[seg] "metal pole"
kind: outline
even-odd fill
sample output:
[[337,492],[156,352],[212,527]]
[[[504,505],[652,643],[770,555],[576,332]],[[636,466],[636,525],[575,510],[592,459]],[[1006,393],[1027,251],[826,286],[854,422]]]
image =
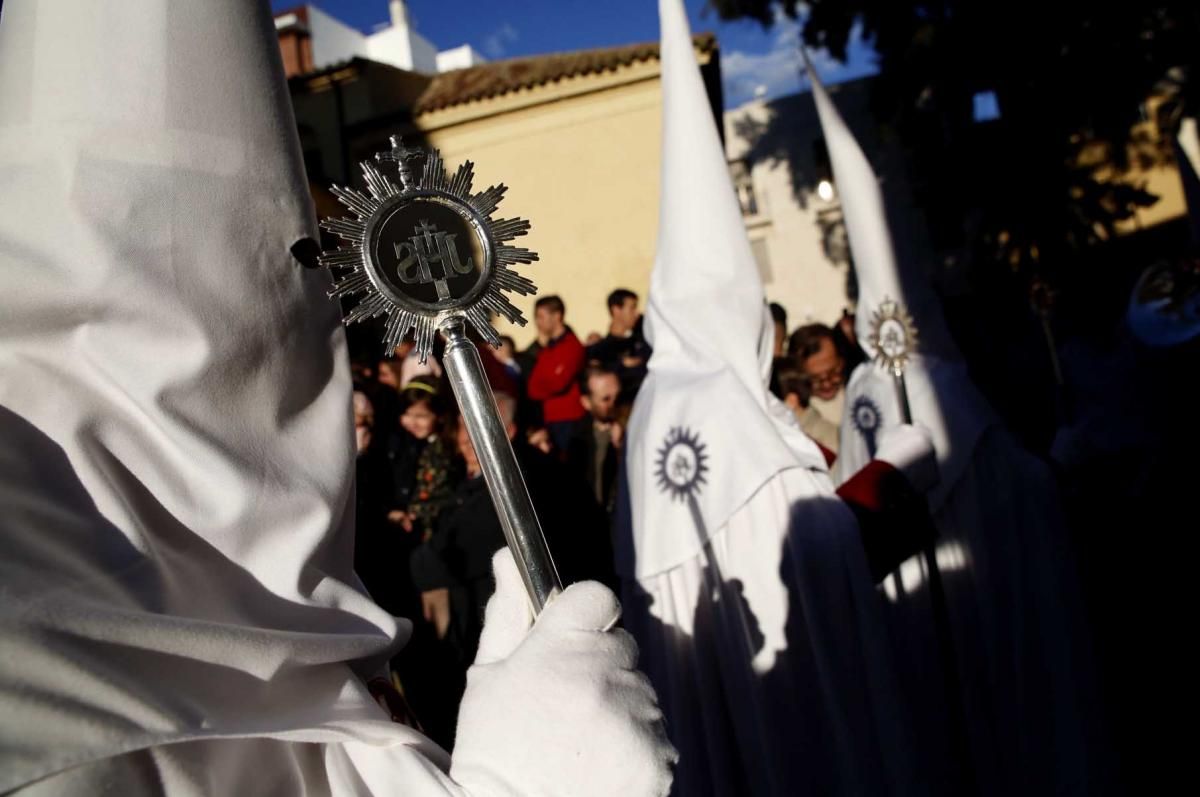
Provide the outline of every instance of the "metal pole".
[[909,425],[913,423],[906,387],[903,369],[898,367],[893,370],[894,383],[903,423]]
[[563,588],[560,580],[490,387],[485,377],[478,351],[466,335],[462,317],[451,317],[442,324],[441,331],[447,342],[443,358],[443,364],[459,406],[506,539],[524,581],[535,615]]

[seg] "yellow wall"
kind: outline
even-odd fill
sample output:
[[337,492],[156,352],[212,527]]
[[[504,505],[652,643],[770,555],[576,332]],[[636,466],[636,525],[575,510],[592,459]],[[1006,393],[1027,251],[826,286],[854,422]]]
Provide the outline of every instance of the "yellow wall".
[[[512,242],[536,250],[540,261],[518,269],[537,283],[539,295],[558,294],[567,307],[566,319],[582,340],[591,331],[605,333],[609,324],[605,296],[617,286],[632,289],[645,301],[657,235],[660,159],[661,99],[658,62],[631,65],[603,75],[567,79],[554,84],[420,115],[415,121],[430,143],[439,149],[449,170],[468,158],[475,163],[476,190],[501,181],[510,187],[496,214],[502,218],[523,217],[533,222],[530,234]],[[500,322],[501,334],[512,334],[520,349],[533,340],[533,297],[510,297],[530,321],[523,329]]]

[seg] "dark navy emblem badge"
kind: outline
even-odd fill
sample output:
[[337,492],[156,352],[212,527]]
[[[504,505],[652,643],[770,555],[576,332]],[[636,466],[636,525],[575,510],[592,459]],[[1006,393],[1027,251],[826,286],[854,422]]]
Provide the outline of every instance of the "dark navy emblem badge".
[[866,443],[869,455],[873,458],[876,452],[878,432],[882,424],[882,414],[878,405],[869,397],[864,395],[859,397],[853,402],[851,410],[851,421],[853,426],[863,438]]
[[673,427],[669,432],[662,446],[658,451],[655,471],[660,491],[670,493],[673,499],[682,500],[699,492],[705,481],[705,475],[708,470],[706,448],[699,438],[699,434],[682,427]]

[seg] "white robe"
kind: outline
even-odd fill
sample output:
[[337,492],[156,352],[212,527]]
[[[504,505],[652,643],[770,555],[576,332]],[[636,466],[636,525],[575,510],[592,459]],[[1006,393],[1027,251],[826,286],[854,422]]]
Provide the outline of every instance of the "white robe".
[[659,239],[644,327],[654,351],[631,417],[625,445],[626,478],[617,520],[617,568],[623,582],[626,624],[639,642],[642,665],[659,693],[670,737],[680,752],[674,792],[680,795],[909,794],[914,790],[913,763],[883,626],[855,519],[836,496],[820,450],[800,429],[794,415],[767,390],[775,331],[696,62],[683,6],[679,0],[660,0],[663,74],[663,160]]
[[455,794],[446,753],[417,732],[389,721],[363,685],[410,631],[370,601],[352,571],[354,455],[348,362],[327,273],[307,271],[288,254],[293,242],[317,236],[271,18],[267,5],[230,0],[152,0],[86,4],[41,0],[9,0],[0,19],[0,278],[6,286],[0,312],[0,790],[44,794],[364,794]]
[[675,795],[923,794],[912,747],[908,743],[908,720],[899,699],[886,633],[854,518],[833,492],[827,474],[795,467],[770,478],[723,526],[711,532],[701,553],[665,571],[624,580],[625,623],[640,643],[641,665],[656,687],[668,724],[668,732],[680,752]]

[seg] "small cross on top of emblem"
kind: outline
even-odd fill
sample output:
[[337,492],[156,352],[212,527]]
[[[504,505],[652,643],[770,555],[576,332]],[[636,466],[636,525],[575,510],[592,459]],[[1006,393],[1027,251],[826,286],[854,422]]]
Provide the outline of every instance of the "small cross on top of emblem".
[[397,164],[403,189],[407,190],[411,188],[413,183],[412,174],[407,162],[426,156],[425,150],[418,148],[405,148],[401,136],[393,135],[389,137],[391,151],[376,153],[374,157],[379,162],[391,161]]

